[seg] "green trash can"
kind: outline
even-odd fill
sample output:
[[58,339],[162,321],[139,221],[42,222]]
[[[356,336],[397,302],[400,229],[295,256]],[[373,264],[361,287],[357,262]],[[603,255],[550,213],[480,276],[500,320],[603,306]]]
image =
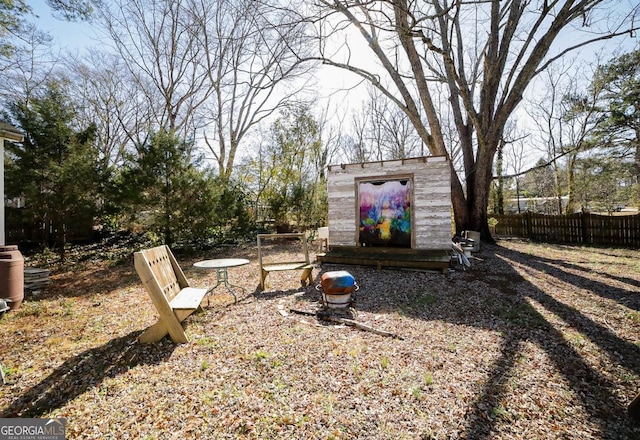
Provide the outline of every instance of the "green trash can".
[[6,299],[11,310],[15,310],[19,308],[24,298],[24,259],[17,246],[0,246],[0,298]]

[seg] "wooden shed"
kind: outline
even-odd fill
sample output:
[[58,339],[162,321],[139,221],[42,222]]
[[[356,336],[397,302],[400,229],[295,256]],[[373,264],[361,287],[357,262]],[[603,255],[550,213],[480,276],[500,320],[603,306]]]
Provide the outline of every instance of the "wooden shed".
[[328,212],[329,246],[327,252],[317,257],[321,263],[332,263],[440,269],[444,272],[449,267],[452,231],[452,212],[450,188],[450,164],[448,158],[443,156],[430,156],[407,159],[329,166],[328,179]]

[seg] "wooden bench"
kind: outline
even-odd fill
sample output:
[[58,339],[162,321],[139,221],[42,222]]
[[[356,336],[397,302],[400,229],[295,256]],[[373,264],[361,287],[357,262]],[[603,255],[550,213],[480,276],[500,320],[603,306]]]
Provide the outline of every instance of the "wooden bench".
[[[313,281],[312,274],[313,266],[310,261],[307,243],[306,233],[282,233],[278,234],[258,234],[257,239],[258,252],[260,271],[260,289],[265,290],[266,278],[270,272],[290,270],[302,270],[301,279],[302,286],[311,285]],[[265,263],[263,260],[263,240],[275,240],[277,239],[301,239],[304,258],[296,261],[284,262],[271,262]]]
[[190,286],[175,258],[168,246],[164,245],[134,253],[134,262],[135,268],[153,303],[159,315],[157,323],[148,328],[139,338],[140,342],[147,343],[153,343],[162,339],[168,333],[174,343],[185,343],[189,342],[182,325],[182,321],[200,307],[202,301],[208,290],[204,288],[194,288]]

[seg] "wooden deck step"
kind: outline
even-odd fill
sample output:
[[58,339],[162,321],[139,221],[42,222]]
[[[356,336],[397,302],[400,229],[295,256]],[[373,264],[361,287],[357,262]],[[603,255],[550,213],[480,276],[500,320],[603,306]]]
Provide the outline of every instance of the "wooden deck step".
[[420,269],[435,269],[446,273],[450,265],[451,258],[449,250],[422,250],[402,248],[342,246],[334,246],[324,254],[317,254],[318,263],[346,264],[375,266],[380,269],[384,267],[396,267]]

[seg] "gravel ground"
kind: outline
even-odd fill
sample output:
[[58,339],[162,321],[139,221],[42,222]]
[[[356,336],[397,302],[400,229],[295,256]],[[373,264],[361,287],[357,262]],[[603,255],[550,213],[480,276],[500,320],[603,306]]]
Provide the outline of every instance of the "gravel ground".
[[[323,271],[345,269],[353,274],[359,285],[356,322],[400,336],[396,338],[295,313],[290,310],[318,311],[320,295],[313,286],[300,288],[299,272],[280,272],[269,275],[267,290],[259,293],[257,256],[255,247],[229,249],[206,256],[248,258],[251,264],[229,270],[229,280],[245,289],[235,305],[232,296],[219,291],[205,310],[186,319],[185,326],[192,343],[175,345],[166,339],[150,346],[137,343],[138,335],[157,318],[129,259],[124,265],[96,259],[52,271],[52,285],[37,296],[29,296],[19,311],[8,312],[0,322],[0,358],[7,383],[0,388],[0,417],[66,417],[68,439],[267,439],[640,439],[640,423],[628,418],[626,407],[640,390],[640,263],[637,250],[560,246],[501,239],[497,245],[484,245],[466,272],[458,268],[447,275],[429,271],[379,270],[369,267],[325,265],[313,271],[316,281]],[[216,275],[191,266],[199,258],[176,255],[192,285],[211,285]],[[272,257],[286,259],[298,249],[282,246],[270,249]]]

